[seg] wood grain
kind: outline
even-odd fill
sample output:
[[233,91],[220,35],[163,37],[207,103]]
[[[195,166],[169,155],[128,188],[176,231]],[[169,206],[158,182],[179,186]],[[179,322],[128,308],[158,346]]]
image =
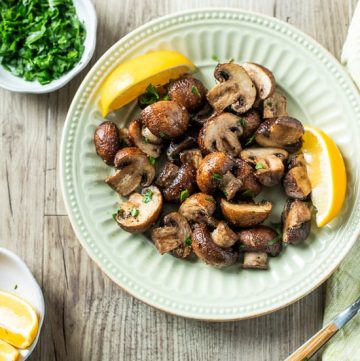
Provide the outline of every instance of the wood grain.
[[82,249],[73,232],[65,211],[59,186],[58,153],[61,133],[67,110],[81,81],[91,66],[113,43],[130,31],[149,20],[175,11],[208,6],[222,6],[247,9],[275,16],[296,26],[315,38],[333,54],[339,56],[356,0],[229,0],[225,1],[217,0],[95,0],[98,17],[98,40],[95,55],[89,66],[66,87],[50,95],[24,95],[0,90],[0,153],[0,244],[16,252],[25,260],[42,286],[46,301],[46,318],[40,343],[30,360],[50,361],[154,360],[215,360],[270,361],[283,360],[319,329],[322,321],[323,298],[321,287],[300,301],[276,313],[252,320],[229,323],[211,323],[189,320],[165,314],[149,307],[129,296],[103,275]]

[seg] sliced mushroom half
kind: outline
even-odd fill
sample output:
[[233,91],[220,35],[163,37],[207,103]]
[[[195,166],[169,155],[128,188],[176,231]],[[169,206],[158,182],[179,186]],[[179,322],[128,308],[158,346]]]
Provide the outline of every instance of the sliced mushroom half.
[[225,249],[217,245],[214,241],[206,225],[204,224],[200,224],[193,230],[192,237],[192,247],[194,252],[197,256],[199,258],[206,263],[215,267],[222,268],[232,265],[238,261],[239,256],[238,252],[231,248]]
[[252,107],[256,98],[256,89],[251,79],[243,67],[234,63],[227,63],[223,64],[218,64],[215,69],[214,76],[219,83],[207,92],[207,99],[217,113],[223,112],[227,107],[231,106],[232,109],[238,113],[244,113]]
[[251,269],[264,270],[268,269],[268,257],[267,253],[263,252],[245,252],[244,254],[244,258],[242,266],[242,268],[247,269]]
[[140,185],[145,187],[151,184],[155,176],[155,167],[149,163],[148,158],[142,151],[135,147],[127,147],[118,151],[115,157],[114,164],[119,170],[113,175],[106,178],[105,182],[118,193],[123,196],[129,195],[131,193]]
[[152,230],[151,234],[151,238],[159,252],[162,254],[173,251],[177,257],[186,258],[191,252],[191,229],[186,219],[182,215],[177,212],[171,212],[164,217],[162,227],[158,227]]
[[286,204],[282,215],[283,229],[283,242],[291,244],[295,244],[299,243],[303,241],[308,237],[310,233],[311,223],[311,213],[309,204],[300,200],[288,200]]
[[205,123],[199,134],[198,141],[200,148],[204,153],[208,153],[216,151],[220,151],[233,156],[238,156],[242,148],[239,139],[244,131],[239,117],[230,113],[224,113],[212,118]]
[[306,164],[303,154],[298,154],[289,158],[288,171],[283,180],[284,189],[288,197],[297,199],[304,200],[310,195],[312,189],[310,181],[308,176]]
[[238,236],[229,226],[226,222],[222,221],[220,221],[217,226],[211,233],[212,240],[213,240],[215,244],[222,248],[229,248],[233,246],[238,240]]
[[226,220],[232,224],[238,227],[251,227],[258,224],[262,223],[270,214],[272,210],[272,205],[269,201],[265,201],[258,203],[250,202],[236,203],[232,203],[222,198],[220,202],[221,211]]
[[162,210],[163,205],[163,201],[161,193],[158,188],[154,186],[151,186],[142,190],[141,194],[137,193],[133,193],[126,202],[123,202],[115,218],[120,227],[126,231],[132,233],[144,232],[150,228],[157,220]]
[[271,118],[275,118],[288,115],[287,108],[287,100],[284,94],[282,94],[277,88],[274,93],[271,96],[264,100],[263,107],[263,118],[266,119]]

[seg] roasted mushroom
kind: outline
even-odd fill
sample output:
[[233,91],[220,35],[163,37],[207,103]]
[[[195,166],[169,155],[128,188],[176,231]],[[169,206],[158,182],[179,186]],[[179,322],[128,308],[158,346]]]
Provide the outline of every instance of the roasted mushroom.
[[123,203],[122,204],[115,218],[120,227],[126,231],[131,233],[144,232],[150,228],[157,220],[162,210],[163,205],[163,201],[161,193],[158,188],[154,186],[151,186],[142,190],[141,194],[137,193],[131,194],[128,200]]
[[288,167],[288,171],[283,180],[284,189],[287,195],[292,198],[303,200],[307,199],[310,194],[312,189],[310,181],[308,176],[307,169],[305,161],[303,154],[297,154],[289,158]]
[[229,202],[223,198],[222,198],[220,202],[221,211],[226,220],[232,224],[238,227],[251,227],[261,223],[269,216],[272,210],[272,204],[267,201],[263,201],[259,203],[250,202],[234,203]]
[[211,233],[211,237],[214,243],[220,247],[223,248],[229,248],[233,246],[238,240],[238,235],[230,228],[226,222],[222,221],[220,221],[217,226]]
[[239,255],[237,251],[232,248],[225,249],[215,244],[209,231],[205,224],[200,224],[192,231],[192,247],[195,254],[203,261],[208,264],[219,268],[223,268],[232,265],[238,261]]
[[223,64],[218,64],[215,69],[214,76],[219,83],[207,92],[207,99],[217,113],[223,112],[227,107],[231,106],[232,110],[238,113],[244,113],[252,107],[256,98],[256,89],[252,81],[244,68],[237,64],[233,63],[227,63]]
[[238,156],[242,148],[239,139],[244,131],[239,117],[231,113],[223,113],[212,118],[205,123],[199,134],[198,141],[200,148],[204,153],[208,153],[216,151],[220,151],[233,156]]
[[241,180],[236,178],[231,172],[235,165],[234,160],[222,152],[214,152],[207,155],[201,162],[197,172],[196,180],[200,190],[204,193],[211,194],[217,189],[221,189],[227,198],[228,199],[232,199],[242,186]]
[[167,201],[179,203],[186,199],[190,195],[195,191],[196,182],[196,169],[192,165],[188,164],[183,164],[179,169],[176,175],[166,186],[163,190],[164,197]]
[[118,151],[114,159],[115,167],[119,169],[115,174],[106,178],[105,182],[117,192],[123,196],[129,195],[132,192],[140,185],[144,187],[149,186],[152,182],[155,176],[155,167],[150,164],[146,155],[142,151],[135,147],[126,147]]
[[190,115],[190,119],[192,124],[196,125],[201,126],[209,119],[215,114],[214,111],[214,110],[210,104],[206,101],[203,107],[198,111],[197,112]]
[[311,224],[311,213],[310,209],[309,204],[300,200],[288,200],[286,204],[282,215],[283,231],[283,242],[291,244],[296,244],[301,242],[305,240],[308,236],[310,232]]
[[201,81],[189,75],[180,78],[171,82],[168,91],[168,95],[170,99],[185,107],[188,111],[192,113],[200,109],[203,105],[206,99],[206,94],[207,90],[204,86]]
[[261,184],[256,180],[255,173],[252,167],[248,163],[241,159],[236,159],[236,165],[237,169],[235,174],[238,179],[241,180],[242,184],[240,191],[240,196],[247,198],[253,198],[257,196],[261,192],[262,188]]
[[190,150],[186,150],[180,153],[180,160],[182,164],[190,164],[194,166],[194,168],[198,169],[203,158],[200,149],[188,149]]
[[285,168],[283,162],[288,156],[288,152],[280,148],[247,148],[242,151],[240,155],[242,159],[255,167],[255,176],[260,183],[266,186],[270,187],[275,185],[279,183],[283,176]]
[[158,137],[167,139],[168,138],[175,138],[180,136],[187,130],[189,121],[189,115],[185,108],[173,101],[159,101],[152,104],[143,109],[140,116],[143,124],[149,129],[151,133]]
[[152,230],[151,234],[151,238],[159,252],[162,254],[173,251],[175,256],[182,258],[187,257],[191,252],[191,229],[186,219],[181,215],[177,212],[171,212],[164,217],[162,227],[158,227]]
[[283,148],[292,152],[300,149],[302,144],[301,139],[304,133],[304,128],[301,122],[294,118],[286,116],[282,116],[277,118],[265,120],[259,127],[256,132],[255,141],[260,145],[266,147],[278,147]]
[[129,130],[129,135],[133,143],[142,151],[146,154],[155,158],[159,158],[161,149],[161,144],[152,144],[149,137],[151,132],[148,130],[144,133],[149,135],[145,138],[142,134],[142,127],[140,119],[134,119],[129,125],[128,132]]
[[164,166],[160,172],[156,180],[155,184],[161,188],[165,188],[169,186],[173,181],[178,173],[179,169],[179,167],[173,163],[169,162],[166,162]]
[[264,100],[269,97],[274,93],[276,85],[275,79],[271,71],[265,67],[261,65],[254,63],[249,62],[241,64],[241,65],[246,71],[256,88],[257,92],[257,100],[260,101]]
[[263,118],[266,119],[271,118],[275,118],[288,115],[287,108],[287,100],[285,96],[277,89],[274,92],[271,96],[264,100],[263,107]]
[[103,159],[105,163],[109,165],[113,165],[115,155],[120,148],[121,143],[120,138],[119,131],[115,123],[110,121],[106,121],[97,126],[94,135],[94,142],[97,154]]
[[276,231],[271,228],[267,226],[261,225],[251,228],[245,229],[238,232],[238,236],[241,246],[241,250],[247,252],[265,252],[273,256],[277,256],[281,252],[282,246],[282,240],[280,235]]
[[241,138],[242,139],[246,139],[253,135],[253,134],[257,129],[261,123],[261,120],[259,114],[256,110],[252,109],[247,112],[246,113],[241,115],[239,121],[243,128],[243,132]]
[[268,269],[268,257],[267,253],[263,252],[245,252],[244,254],[244,258],[242,266],[242,268],[247,269],[251,269],[264,270]]
[[197,146],[197,142],[196,138],[191,136],[186,137],[180,141],[171,141],[167,150],[166,153],[168,160],[173,162],[178,160],[181,152],[183,151],[194,147]]
[[160,138],[156,136],[152,133],[150,131],[148,128],[143,126],[141,130],[141,133],[144,139],[145,143],[147,142],[158,145],[162,144],[163,140]]
[[184,201],[181,205],[179,209],[179,213],[183,215],[190,223],[205,223],[213,227],[217,227],[218,221],[212,216],[216,209],[216,202],[214,198],[210,195],[203,193],[197,193],[192,195]]

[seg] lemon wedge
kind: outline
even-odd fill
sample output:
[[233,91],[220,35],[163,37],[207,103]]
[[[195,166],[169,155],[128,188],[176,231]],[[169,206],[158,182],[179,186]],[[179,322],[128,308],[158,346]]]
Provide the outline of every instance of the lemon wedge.
[[17,349],[5,342],[1,340],[0,341],[0,361],[16,361],[18,360],[20,355]]
[[196,68],[194,64],[187,58],[183,55],[175,51],[164,50],[154,51],[131,59],[117,66],[109,75],[101,86],[100,93],[100,107],[103,116],[129,103],[145,92],[150,83],[156,86],[168,83],[171,79],[175,79],[188,72],[193,72]]
[[303,138],[303,144],[302,149],[307,165],[308,173],[312,187],[311,199],[313,204],[317,209],[316,220],[318,227],[322,227],[331,221],[340,211],[344,202],[346,191],[346,184],[347,180],[344,162],[340,151],[333,140],[321,130],[310,126],[305,126],[305,132]]
[[37,334],[39,326],[38,316],[32,306],[22,299],[10,293],[0,291],[0,339],[18,348],[23,349],[31,345]]

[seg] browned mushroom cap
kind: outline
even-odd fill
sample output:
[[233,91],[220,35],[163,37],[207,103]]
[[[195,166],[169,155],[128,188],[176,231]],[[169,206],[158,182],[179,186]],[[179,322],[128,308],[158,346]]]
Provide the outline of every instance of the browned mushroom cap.
[[256,88],[244,68],[237,64],[233,63],[227,63],[223,64],[218,64],[215,69],[214,74],[219,83],[207,92],[207,99],[217,113],[220,113],[229,106],[235,111],[239,113],[244,113],[252,107],[256,98]]
[[143,189],[141,194],[137,193],[131,194],[128,200],[122,204],[115,218],[120,227],[126,231],[131,233],[144,232],[150,228],[157,220],[162,210],[163,202],[162,195],[158,188],[154,186],[152,186]]
[[213,109],[210,104],[206,101],[203,107],[197,112],[193,114],[191,114],[190,118],[192,123],[196,125],[202,126],[205,122],[215,114]]
[[150,131],[154,135],[161,138],[175,138],[183,134],[187,130],[189,121],[189,115],[185,108],[173,101],[159,101],[146,107],[141,113],[141,119],[143,123]]
[[212,118],[205,123],[199,134],[198,141],[200,148],[204,153],[208,153],[216,151],[221,151],[233,156],[238,156],[242,148],[239,139],[243,132],[243,128],[239,117],[230,113],[222,113],[217,116]]
[[244,258],[242,266],[243,269],[253,269],[264,270],[268,269],[268,257],[267,253],[263,252],[245,252],[244,254]]
[[301,122],[294,118],[286,116],[280,117],[266,120],[260,125],[255,134],[256,134],[255,139],[258,144],[267,147],[278,147],[286,149],[289,145],[293,151],[295,143],[297,147],[301,146],[301,139],[304,133],[304,128]]
[[220,221],[215,229],[211,232],[211,236],[214,243],[220,247],[223,248],[229,248],[233,246],[238,240],[238,235],[230,228],[226,222],[222,221]]
[[264,100],[263,107],[263,118],[266,119],[271,118],[275,118],[288,115],[287,108],[287,100],[285,96],[277,89],[276,89],[272,96],[271,96]]
[[289,158],[288,171],[284,178],[283,182],[284,188],[286,193],[289,197],[298,199],[303,200],[307,198],[311,192],[312,188],[308,175],[305,160],[303,154],[297,154]]
[[105,161],[103,162],[113,166],[114,158],[121,145],[120,140],[119,131],[116,124],[110,121],[106,121],[97,126],[95,130],[94,137],[94,142],[97,154]]
[[275,90],[276,84],[275,79],[271,71],[265,67],[261,65],[254,63],[248,62],[241,65],[246,71],[256,88],[257,92],[257,96],[259,100],[264,100],[273,94]]
[[256,110],[252,109],[247,112],[241,115],[240,118],[240,124],[242,125],[243,129],[243,133],[241,137],[241,139],[245,139],[250,137],[257,129],[261,123],[260,115],[259,114]]
[[222,152],[213,152],[204,157],[200,164],[199,168],[197,170],[196,180],[200,190],[204,193],[210,194],[214,192],[219,186],[221,181],[224,174],[231,170],[234,166],[234,161],[228,156]]
[[194,168],[198,169],[203,158],[200,149],[190,149],[188,150],[182,151],[180,154],[180,160],[182,164],[190,164],[194,166]]
[[260,225],[255,227],[247,229],[241,230],[238,234],[239,240],[241,244],[241,250],[247,252],[265,252],[273,256],[277,256],[281,252],[282,246],[282,240],[276,231],[269,227],[264,225]]
[[227,249],[222,248],[215,244],[207,227],[205,224],[200,224],[193,230],[192,237],[192,247],[194,252],[201,260],[210,265],[220,268],[226,267],[231,265],[237,262],[239,257],[238,252],[237,252],[231,248]]
[[166,162],[164,166],[160,172],[156,180],[155,184],[161,188],[165,188],[169,186],[173,181],[178,173],[179,169],[179,167],[173,163],[169,162]]
[[194,112],[201,108],[204,103],[207,90],[204,86],[201,81],[191,76],[187,75],[170,83],[168,90],[168,94],[171,100],[176,102],[184,107],[190,112]]
[[142,151],[146,154],[155,158],[156,158],[160,157],[161,145],[154,144],[150,142],[149,138],[146,138],[142,136],[141,121],[138,119],[134,119],[136,120],[131,121],[129,125],[129,135],[134,144]]
[[155,167],[150,164],[146,155],[142,151],[135,147],[127,147],[118,151],[114,159],[115,166],[119,169],[113,176],[109,176],[105,181],[106,183],[122,196],[126,196],[135,190],[140,184],[143,186],[149,186],[152,182],[155,176]]
[[184,201],[181,205],[179,209],[179,213],[183,215],[189,222],[194,223],[205,223],[214,227],[218,224],[218,221],[214,218],[212,216],[216,209],[216,202],[214,198],[210,195],[203,193],[197,193],[192,195]]
[[298,200],[288,200],[286,204],[282,215],[283,229],[283,242],[292,244],[296,244],[301,242],[305,240],[308,236],[310,232],[311,224],[311,213],[310,208],[308,203]]
[[247,198],[253,198],[257,196],[261,192],[262,188],[261,184],[257,180],[253,169],[248,163],[241,159],[236,159],[236,163],[237,169],[235,173],[236,177],[242,181],[242,186],[240,190],[240,196]]
[[188,164],[185,164],[180,167],[178,172],[175,177],[172,181],[163,191],[164,197],[167,201],[172,202],[181,202],[194,192],[195,188],[196,173],[196,169],[192,165]]
[[261,203],[247,202],[239,203],[237,204],[229,202],[223,198],[222,198],[220,202],[221,211],[226,220],[227,220],[232,224],[238,227],[250,227],[262,223],[270,214],[272,210],[272,204],[267,201],[259,202]]
[[164,226],[153,229],[151,233],[151,238],[159,252],[162,254],[172,251],[175,251],[175,256],[183,258],[187,257],[191,252],[191,246],[186,243],[191,243],[191,229],[186,219],[181,215],[177,212],[171,212],[164,217],[163,222]]
[[171,141],[167,150],[166,153],[168,160],[173,161],[179,160],[179,156],[181,152],[187,149],[194,148],[192,147],[197,146],[197,139],[192,136],[188,136],[186,137],[180,141]]
[[284,150],[280,148],[247,148],[241,152],[241,158],[245,161],[255,166],[256,170],[254,174],[258,181],[262,184],[269,187],[278,184],[283,176],[285,168],[283,162],[288,157],[288,153]]

